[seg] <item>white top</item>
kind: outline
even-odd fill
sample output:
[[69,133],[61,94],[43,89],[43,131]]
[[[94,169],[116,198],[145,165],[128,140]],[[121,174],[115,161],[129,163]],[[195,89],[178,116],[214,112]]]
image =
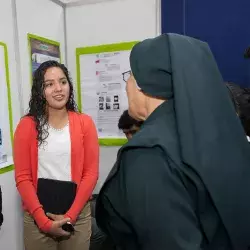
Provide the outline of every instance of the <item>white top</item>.
[[61,129],[55,129],[51,127],[48,128],[49,135],[45,142],[38,149],[38,178],[44,178],[58,180],[67,181],[71,181],[71,142],[70,138],[69,125],[67,125]]

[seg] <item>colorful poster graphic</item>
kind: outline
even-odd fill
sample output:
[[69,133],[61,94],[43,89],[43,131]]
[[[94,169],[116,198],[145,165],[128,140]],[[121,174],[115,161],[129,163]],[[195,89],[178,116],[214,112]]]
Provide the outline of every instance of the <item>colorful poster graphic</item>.
[[53,60],[60,62],[60,47],[59,43],[52,41],[46,39],[33,37],[29,36],[29,41],[31,53],[32,71],[32,75],[36,69],[44,62],[46,61]]

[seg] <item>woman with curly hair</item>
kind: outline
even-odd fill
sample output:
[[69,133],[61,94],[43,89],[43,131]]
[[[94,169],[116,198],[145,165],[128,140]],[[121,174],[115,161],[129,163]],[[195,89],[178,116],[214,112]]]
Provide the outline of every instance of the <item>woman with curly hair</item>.
[[[99,150],[97,134],[93,121],[90,117],[77,111],[77,106],[74,101],[73,86],[67,69],[64,65],[54,61],[46,61],[34,73],[28,114],[22,118],[16,130],[14,138],[14,156],[16,184],[23,202],[24,214],[24,241],[26,250],[43,250],[47,249],[60,250],[68,249],[75,250],[88,250],[89,242],[91,231],[91,220],[89,200],[98,178]],[[66,211],[62,209],[71,202]],[[55,199],[51,198],[56,193]]]

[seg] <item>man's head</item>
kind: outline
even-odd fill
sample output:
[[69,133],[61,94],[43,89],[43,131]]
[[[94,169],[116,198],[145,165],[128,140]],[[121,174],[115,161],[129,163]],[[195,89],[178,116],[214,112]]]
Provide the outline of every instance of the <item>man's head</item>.
[[227,86],[229,90],[231,97],[232,100],[236,110],[237,115],[238,115],[245,130],[246,135],[249,136],[250,136],[250,89],[248,88],[243,88],[233,83],[227,83]]
[[118,127],[119,129],[123,131],[127,138],[127,139],[131,139],[134,134],[139,130],[143,122],[139,121],[138,121],[134,119],[128,114],[128,110],[125,110],[121,116],[119,120]]

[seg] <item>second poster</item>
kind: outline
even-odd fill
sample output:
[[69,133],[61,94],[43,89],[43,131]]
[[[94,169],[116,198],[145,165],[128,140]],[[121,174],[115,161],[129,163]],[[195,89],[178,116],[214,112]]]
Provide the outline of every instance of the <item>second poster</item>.
[[125,139],[124,134],[118,128],[118,122],[121,115],[128,107],[128,102],[126,92],[126,75],[130,70],[129,57],[132,48],[136,42],[131,42],[127,43],[106,45],[77,49],[78,84],[78,103],[82,111],[90,115],[94,121],[98,131],[99,140],[101,145],[122,145]]
[[61,61],[60,50],[60,43],[52,40],[31,34],[28,34],[28,38],[30,54],[31,70],[31,76],[32,76],[34,72],[42,63],[46,61],[53,60],[59,62]]

